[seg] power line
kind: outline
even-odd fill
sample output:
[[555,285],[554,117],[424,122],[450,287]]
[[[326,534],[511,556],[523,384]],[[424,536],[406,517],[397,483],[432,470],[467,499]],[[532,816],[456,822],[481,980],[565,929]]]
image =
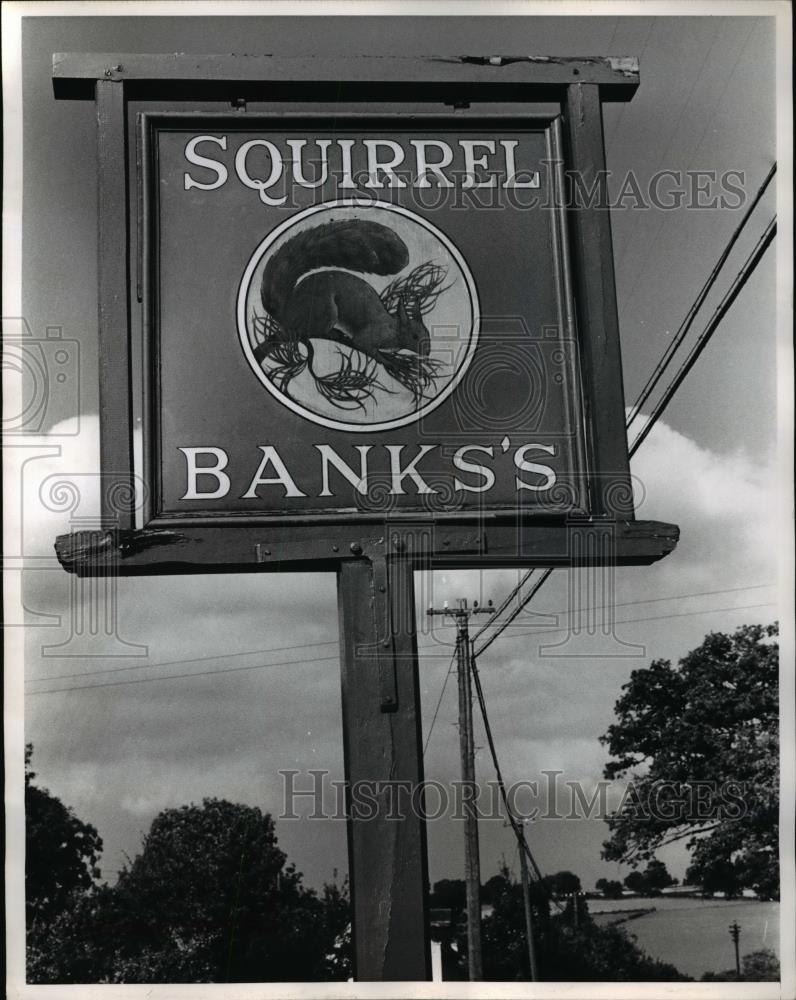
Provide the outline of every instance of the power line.
[[[177,674],[168,674],[152,677],[135,678],[130,680],[104,682],[27,692],[26,696],[60,693],[84,689],[123,686],[159,681],[177,680],[193,677],[202,677],[293,665],[303,665],[332,661],[339,661],[339,654],[329,656],[254,664],[237,667],[215,669],[204,671],[194,671]],[[105,671],[87,671],[78,676],[90,676],[107,672]],[[148,665],[143,664],[136,667],[119,669],[149,669]],[[436,648],[436,644],[430,644],[420,649],[429,649]],[[55,680],[61,678],[40,678],[39,680]],[[301,646],[284,648],[299,650]]]
[[[475,652],[473,648],[469,661],[477,696],[499,789],[509,822],[517,839],[519,849],[524,851],[549,899],[563,912],[563,908],[547,889],[543,876],[527,842],[524,829],[513,814],[510,806],[491,728],[482,687],[476,661]],[[664,617],[677,617],[673,615]]]
[[[749,256],[683,364],[669,384],[650,417],[629,450],[631,456],[637,451],[691,369],[719,324],[761,259],[776,232],[776,217],[770,222],[755,248]],[[524,832],[511,812],[500,767],[477,666],[477,656],[489,647],[529,602],[553,572],[553,568],[549,566],[533,584],[528,595],[515,610],[483,644],[478,654],[473,646],[470,662],[474,683],[501,796],[520,849],[525,851],[544,887],[542,876],[528,845]],[[683,613],[684,614],[659,617],[678,617],[693,613]],[[526,573],[520,586],[530,577]],[[509,601],[504,601],[501,607],[506,607]],[[507,600],[514,596],[516,589]]]
[[469,661],[474,686],[479,704],[491,757],[499,789],[508,820],[516,836],[519,848],[524,851],[533,868],[542,887],[549,899],[561,910],[563,909],[548,890],[541,871],[532,853],[525,837],[524,830],[513,813],[508,798],[489,719],[474,652],[471,647],[471,654]]
[[527,596],[520,602],[516,608],[481,645],[480,649],[474,652],[474,656],[480,656],[502,633],[518,616],[524,608],[542,587],[553,571],[552,566],[543,571],[540,577],[534,581]]
[[[268,647],[231,653],[222,653],[190,658],[185,658],[169,661],[160,661],[153,663],[144,663],[86,671],[68,674],[51,675],[26,678],[26,682],[46,682],[54,680],[61,680],[72,679],[103,674],[111,674],[169,666],[175,666],[197,662],[203,662],[220,659],[228,659],[245,656],[265,655],[270,653],[296,651],[303,649],[337,644],[340,640],[336,639],[278,647]],[[419,647],[420,650],[436,648],[437,643]]]
[[263,664],[257,664],[228,668],[164,675],[126,680],[103,682],[95,684],[77,685],[31,692],[27,692],[26,696],[29,697],[46,694],[61,693],[78,690],[124,686],[160,681],[178,680],[193,677],[204,677],[213,675],[234,673],[259,669],[292,665],[301,666],[328,661],[339,661],[339,655],[312,658]]
[[[757,589],[764,589],[775,586],[775,583],[761,584],[715,590],[669,595],[653,598],[622,602],[616,602],[609,605],[603,605],[590,609],[595,611],[604,610],[612,610],[616,608],[635,606],[643,604],[658,603],[675,600],[682,600],[705,596],[715,596],[728,593],[744,592]],[[541,614],[557,617],[568,613],[568,609],[562,609],[555,611],[542,611]],[[514,592],[512,593],[502,607],[509,602]],[[483,627],[478,634],[486,630]]]
[[[535,573],[536,569],[532,568],[525,573],[520,581],[496,610],[494,619],[498,619],[508,606],[515,595]],[[480,636],[486,630],[493,624],[493,619],[484,623],[484,625],[478,630],[473,638],[474,643]]]
[[654,425],[707,345],[711,337],[756,268],[777,233],[776,215],[769,223],[738,273],[683,363],[653,409],[647,421],[629,448],[629,457],[632,457],[646,438]]
[[[291,665],[304,665],[330,661],[338,659],[337,655],[331,656],[253,664],[240,667],[222,668],[205,671],[193,671],[180,674],[165,674],[160,676],[138,678],[127,681],[104,682],[27,692],[29,696],[112,686],[122,686],[159,680],[169,680],[208,676]],[[772,606],[774,602],[726,608],[710,608],[697,611],[642,618],[620,619],[615,624],[642,622],[680,617]],[[709,591],[637,601],[618,603],[612,607],[622,607],[702,596],[751,590],[774,586],[774,584],[763,584],[715,591]],[[535,629],[522,633],[515,633],[508,638],[546,634],[568,630],[558,628],[541,630]],[[87,671],[82,674],[34,679],[40,681],[52,681],[74,676],[94,676],[107,671]],[[434,716],[435,722],[446,684],[451,672],[450,664]],[[143,665],[125,669],[149,669],[163,664]],[[419,651],[437,649],[436,643],[419,647]],[[277,648],[282,649],[300,650],[302,646]],[[277,651],[276,649],[258,651],[262,653]],[[431,731],[429,731],[426,742],[427,747]],[[547,612],[558,615],[566,612]],[[606,606],[593,610],[606,610]],[[310,647],[322,644],[305,644]],[[171,661],[176,663],[193,661]]]
[[632,423],[658,383],[663,373],[688,333],[695,317],[713,286],[720,271],[726,262],[754,210],[760,201],[776,171],[777,167],[776,161],[771,167],[713,268],[669,345],[650,376],[635,402],[627,419],[628,426]]
[[223,653],[151,663],[145,663],[66,674],[53,675],[25,679],[34,682],[71,679],[100,674],[108,674],[126,672],[145,669],[152,669],[168,666],[177,666],[189,663],[210,661],[218,659],[229,659],[247,656],[262,655],[271,653],[296,651],[307,648],[314,648],[338,643],[337,639],[279,647],[227,653]]
[[445,675],[442,687],[424,744],[422,753],[424,758],[428,748],[434,728],[440,709],[447,685],[451,675],[454,661],[456,658],[456,652],[455,650],[447,669]]
[[[742,611],[776,606],[776,602],[764,602],[756,604],[703,609],[687,612],[672,613],[664,615],[615,620],[614,624],[631,624],[644,623],[652,621],[659,621],[685,617],[694,617],[709,614],[714,614],[735,611]],[[570,631],[570,627],[559,627],[561,628],[531,630],[515,633],[507,637],[507,639],[522,638],[527,638],[539,635],[544,635]]]
[[[659,616],[616,620],[613,624],[639,623],[730,611],[745,610],[774,606],[774,601],[750,605],[703,609],[698,611],[677,613]],[[643,601],[626,602],[594,609],[601,610],[640,604],[683,599],[688,597],[701,596],[758,589],[774,586],[774,583],[741,588],[730,588],[720,591],[707,591],[689,595],[677,595]],[[446,672],[441,690],[423,748],[423,757],[426,754],[437,719],[452,670],[455,653]],[[567,627],[553,629],[536,629],[515,633],[507,637],[507,640],[553,634],[568,631]],[[547,612],[556,615],[567,612]]]
[[[776,233],[776,216],[770,222],[721,301],[687,357],[663,393],[629,450],[629,457],[633,456],[645,439],[701,354],[711,337],[756,268]],[[63,693],[87,687],[103,687],[120,686],[158,680],[172,680],[195,676],[204,676],[295,664],[302,661],[286,661],[281,663],[249,665],[242,667],[208,671],[190,672],[186,674],[134,679],[127,681],[104,682],[100,684],[71,686],[30,693],[35,694]],[[482,654],[516,618],[538,592],[552,573],[554,568],[548,567],[533,584],[529,593],[506,620],[485,641],[477,652],[473,644],[473,658]],[[303,662],[319,662],[339,659],[336,655]],[[501,605],[501,610],[506,607],[519,588],[515,589]],[[526,572],[520,587],[530,576]],[[326,641],[311,645],[327,645]],[[681,615],[673,615],[660,618],[677,617]],[[109,670],[94,673],[113,672]],[[120,670],[134,668],[114,668]]]
[[[629,450],[629,458],[634,455],[653,427],[699,357],[713,334],[762,258],[776,233],[776,215],[770,222],[733,281],[680,368],[668,385]],[[554,567],[548,567],[534,583],[528,595],[521,601],[513,612],[482,645],[475,655],[481,655],[516,618],[554,572]],[[513,590],[500,607],[506,607],[529,577],[527,572],[518,587]]]

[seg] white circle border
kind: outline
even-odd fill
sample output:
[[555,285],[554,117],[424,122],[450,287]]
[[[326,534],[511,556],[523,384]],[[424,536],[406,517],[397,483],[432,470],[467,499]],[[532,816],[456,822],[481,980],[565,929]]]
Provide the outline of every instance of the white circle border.
[[[480,333],[480,305],[474,279],[464,258],[452,241],[436,227],[415,213],[388,202],[366,199],[340,199],[320,203],[293,215],[270,232],[258,246],[252,255],[241,279],[237,299],[237,323],[239,338],[248,362],[260,381],[276,400],[309,421],[331,429],[359,433],[391,430],[417,421],[428,415],[446,400],[456,388],[469,367],[477,345]],[[365,208],[381,208],[408,217],[432,233],[446,248],[458,266],[464,278],[470,298],[472,313],[470,339],[465,357],[445,388],[432,400],[421,408],[394,420],[365,424],[354,424],[336,420],[315,413],[281,393],[267,377],[254,356],[248,334],[246,318],[246,300],[253,275],[262,258],[276,240],[299,221],[330,208],[357,207]]]

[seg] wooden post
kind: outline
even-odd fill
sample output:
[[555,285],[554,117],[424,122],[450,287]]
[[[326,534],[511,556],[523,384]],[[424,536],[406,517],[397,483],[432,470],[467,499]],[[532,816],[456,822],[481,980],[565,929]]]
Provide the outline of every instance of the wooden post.
[[467,918],[468,972],[470,981],[481,981],[483,977],[480,900],[480,866],[474,757],[473,721],[470,664],[470,645],[466,602],[462,602],[462,615],[457,617],[457,666],[459,709],[459,734],[462,781],[462,803],[464,811],[465,833],[465,875]]
[[739,947],[740,927],[735,920],[729,927],[731,937],[733,941],[734,946],[736,974],[739,980],[741,975],[740,951]]
[[127,154],[124,84],[118,80],[101,79],[96,82],[98,161],[98,298],[100,389],[100,436],[101,468],[103,476],[102,513],[107,527],[124,530],[133,529],[135,504],[132,473],[132,423],[129,349],[128,260]]
[[533,934],[530,881],[524,833],[519,843],[519,853],[520,861],[526,933],[529,958],[530,980],[534,982],[538,980],[538,975]]
[[592,483],[592,513],[628,517],[621,501],[626,494],[623,485],[629,482],[629,468],[612,240],[605,158],[600,87],[577,82],[568,86],[565,122],[572,181],[570,214],[572,222],[572,250],[576,284],[576,298],[580,329],[589,331],[582,342],[588,365],[589,377],[584,386],[584,407],[589,434],[593,469],[599,471],[599,479]]
[[[431,977],[427,906],[427,867],[425,830],[415,791],[423,780],[413,574],[410,562],[392,559],[388,574],[389,604],[392,610],[395,687],[393,710],[384,710],[383,685],[378,652],[387,638],[384,633],[374,563],[365,558],[341,563],[338,575],[338,592],[342,677],[342,702],[345,766],[349,800],[348,829],[355,977],[359,981],[428,981]],[[357,809],[356,789],[367,782],[367,792],[378,804],[374,810]],[[400,807],[402,818],[394,816]]]

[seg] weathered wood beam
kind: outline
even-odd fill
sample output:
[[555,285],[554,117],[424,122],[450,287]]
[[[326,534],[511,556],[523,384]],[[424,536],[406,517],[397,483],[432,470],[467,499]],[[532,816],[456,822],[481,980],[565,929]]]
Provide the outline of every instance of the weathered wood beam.
[[[428,879],[425,828],[422,809],[423,772],[414,588],[411,566],[397,561],[390,574],[389,590],[393,607],[392,625],[379,616],[372,562],[360,560],[341,563],[338,575],[338,593],[345,771],[348,796],[348,827],[355,977],[358,981],[423,981],[431,978],[426,889]],[[395,704],[385,712],[381,698],[378,653],[391,626],[389,658],[395,674]],[[357,808],[355,791],[366,786],[375,810]]]
[[674,550],[680,533],[676,525],[653,521],[622,521],[587,519],[553,524],[442,526],[402,527],[394,524],[381,529],[372,525],[339,527],[320,525],[303,527],[300,541],[283,529],[229,524],[169,529],[86,531],[59,536],[55,548],[60,563],[67,571],[83,575],[133,575],[252,571],[311,571],[336,569],[343,560],[370,558],[379,550],[405,558],[418,567],[486,567],[569,566],[573,560],[573,539],[586,533],[604,535],[608,541],[611,561],[618,565],[646,565],[658,560]]
[[587,56],[570,58],[538,55],[487,55],[401,57],[365,55],[344,57],[219,54],[215,55],[105,53],[56,53],[53,57],[53,85],[57,96],[90,96],[81,85],[99,80],[171,85],[192,84],[264,84],[286,86],[309,84],[321,87],[345,83],[350,84],[426,86],[469,85],[483,90],[510,85],[539,88],[560,88],[575,82],[598,84],[605,100],[629,100],[639,83],[638,60],[634,57]]

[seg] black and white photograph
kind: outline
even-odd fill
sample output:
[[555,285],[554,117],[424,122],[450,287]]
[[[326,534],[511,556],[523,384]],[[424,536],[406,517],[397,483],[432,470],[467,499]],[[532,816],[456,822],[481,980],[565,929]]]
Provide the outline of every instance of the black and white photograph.
[[784,0],[424,2],[13,1],[3,4],[3,488],[6,996],[44,998],[650,998],[785,999],[796,995],[793,373],[791,5]]

